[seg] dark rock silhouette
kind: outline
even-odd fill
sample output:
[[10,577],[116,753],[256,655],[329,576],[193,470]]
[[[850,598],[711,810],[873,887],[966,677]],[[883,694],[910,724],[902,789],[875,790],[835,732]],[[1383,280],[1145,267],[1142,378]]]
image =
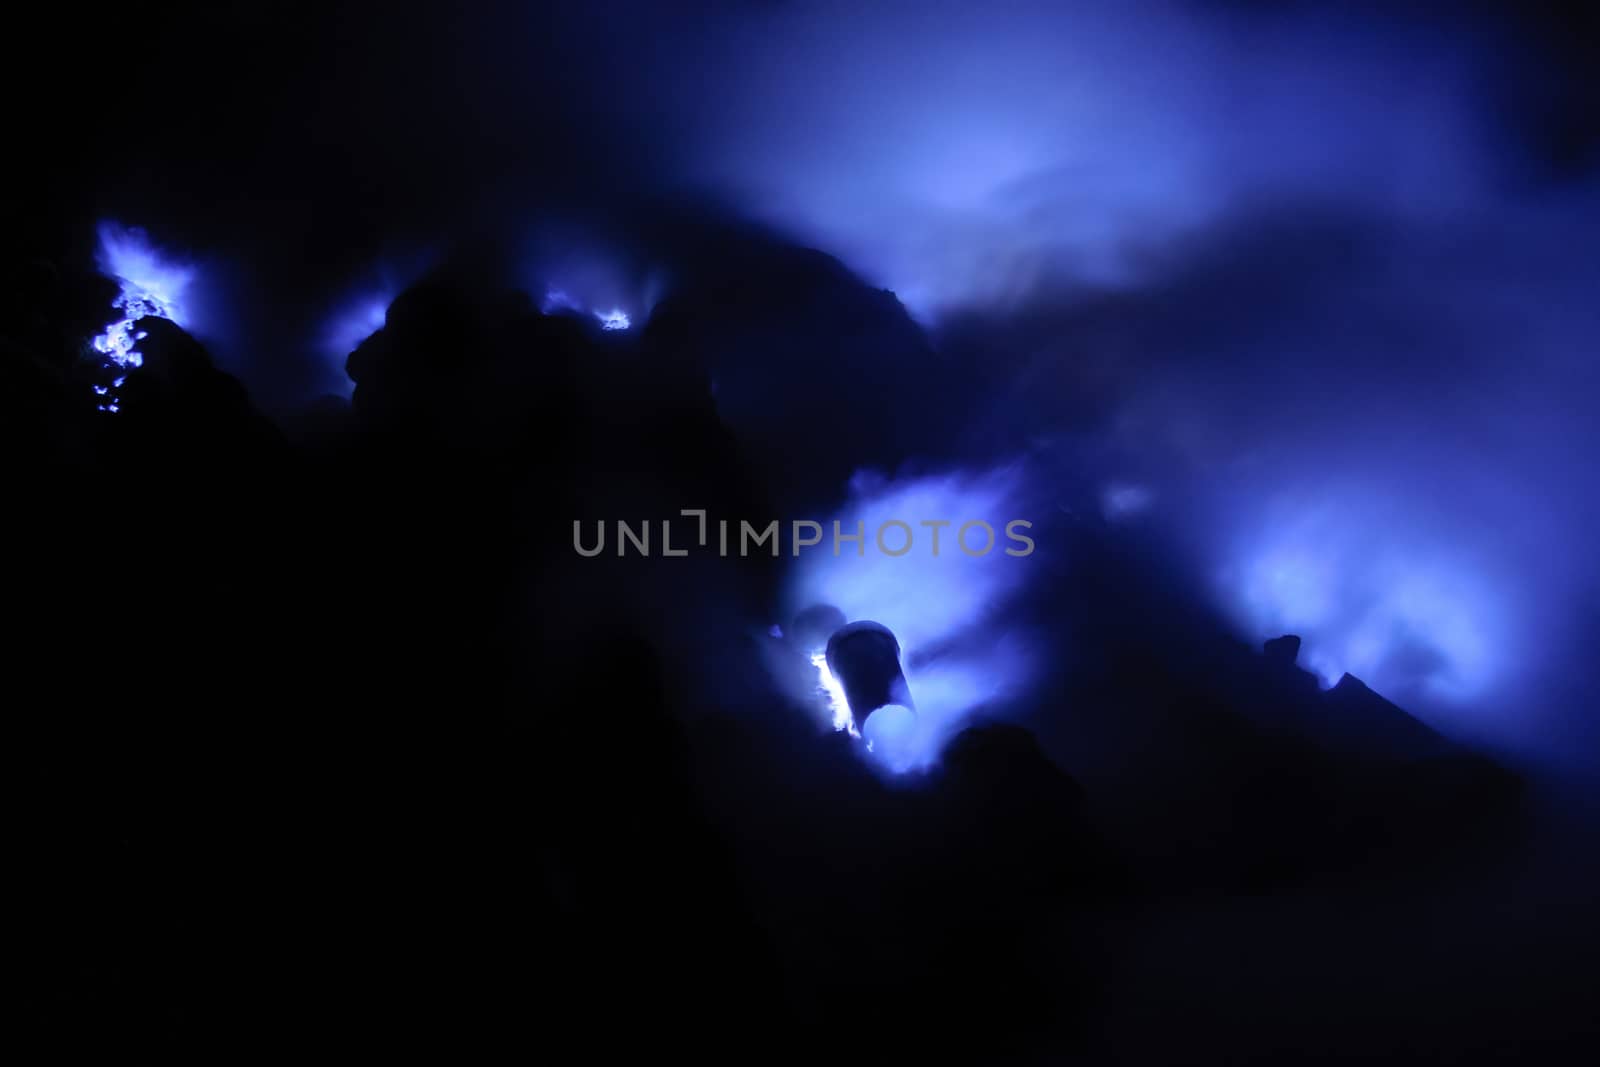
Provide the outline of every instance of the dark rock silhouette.
[[948,370],[893,294],[864,284],[835,259],[819,251],[789,247],[764,237],[736,234],[701,252],[684,282],[653,311],[643,339],[652,365],[690,367],[714,389],[716,412],[786,507],[797,515],[831,498],[854,471],[864,467],[894,468],[907,455],[933,456],[949,445],[942,431],[954,421],[958,400],[946,384]]
[[1269,661],[1285,666],[1292,666],[1296,663],[1301,645],[1301,638],[1296,635],[1286,635],[1281,637],[1270,639],[1264,643],[1263,650]]

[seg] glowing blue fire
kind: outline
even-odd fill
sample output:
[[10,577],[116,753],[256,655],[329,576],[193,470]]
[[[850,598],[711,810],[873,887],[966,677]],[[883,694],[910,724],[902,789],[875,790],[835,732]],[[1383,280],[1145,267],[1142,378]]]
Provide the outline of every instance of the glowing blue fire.
[[[551,286],[546,288],[545,294],[541,302],[541,312],[546,315],[558,314],[566,312],[583,313],[584,306],[564,288]],[[628,312],[618,307],[613,307],[608,311],[593,307],[588,311],[600,324],[602,331],[624,331],[631,328],[631,318]]]
[[[1036,572],[1037,557],[1006,557],[1005,522],[1024,515],[1021,472],[1011,468],[890,480],[862,473],[852,480],[850,498],[837,515],[844,533],[853,535],[860,520],[869,544],[860,556],[848,542],[836,557],[832,552],[832,522],[826,524],[822,542],[797,559],[787,601],[794,612],[816,604],[833,604],[850,620],[872,619],[888,627],[901,643],[902,666],[917,709],[883,708],[869,716],[857,735],[846,696],[821,651],[810,651],[818,702],[831,727],[864,738],[873,761],[897,773],[930,766],[945,741],[979,705],[1008,699],[1029,682],[1033,662],[1028,635],[1009,629],[1002,616],[1006,603]],[[980,558],[961,553],[955,541],[960,524],[975,519],[989,522],[997,532],[996,548]],[[870,543],[880,525],[890,520],[904,521],[914,529],[912,550],[901,556],[887,556]],[[922,520],[952,522],[940,531],[940,555],[931,554],[931,531]],[[896,531],[889,540],[898,548],[904,536]]]
[[[143,356],[134,346],[147,335],[135,326],[141,318],[163,318],[185,326],[182,297],[194,278],[193,269],[167,261],[149,242],[143,231],[106,222],[98,228],[99,244],[96,258],[100,271],[117,280],[122,290],[112,304],[122,314],[91,342],[95,351],[105,358],[107,366],[138,369],[143,363]],[[120,409],[115,392],[126,380],[125,375],[117,375],[109,388],[97,386],[95,391],[102,399],[98,410],[114,413]]]
[[834,731],[847,731],[853,736],[858,736],[852,711],[842,685],[833,674],[827,662],[825,649],[811,652],[810,661],[818,672],[818,690],[825,700]]
[[167,261],[149,242],[143,231],[121,227],[108,221],[99,227],[99,249],[96,257],[99,269],[119,282],[122,291],[112,304],[124,314],[107,326],[105,332],[93,340],[95,349],[119,367],[140,367],[143,357],[133,346],[146,335],[135,329],[135,322],[144,317],[165,318],[182,326],[186,324],[182,304],[184,293],[194,278],[193,269]]
[[1265,519],[1240,553],[1241,563],[1221,573],[1226,602],[1257,639],[1293,632],[1305,639],[1301,662],[1330,686],[1348,671],[1397,701],[1459,700],[1479,694],[1500,672],[1511,638],[1505,630],[1510,605],[1481,562],[1444,548],[1453,542],[1416,524],[1401,525],[1392,506],[1382,511],[1387,521],[1371,529],[1359,519],[1376,508],[1377,498],[1363,497],[1359,503],[1340,497],[1311,507],[1299,502],[1293,512]]
[[367,339],[387,325],[388,309],[400,295],[432,268],[438,259],[437,250],[427,246],[386,247],[381,254],[350,278],[337,297],[325,309],[315,341],[316,350],[323,359],[324,376],[318,388],[350,397],[356,384],[347,376],[347,358]]
[[343,360],[365,340],[386,324],[388,308],[393,301],[395,292],[385,289],[362,293],[335,315],[324,331],[321,348],[332,358]]
[[546,218],[539,220],[524,234],[525,280],[534,292],[542,293],[540,308],[545,315],[569,314],[593,320],[603,331],[627,331],[647,317],[659,298],[660,279],[637,262],[638,250],[631,242],[619,242],[576,221]]

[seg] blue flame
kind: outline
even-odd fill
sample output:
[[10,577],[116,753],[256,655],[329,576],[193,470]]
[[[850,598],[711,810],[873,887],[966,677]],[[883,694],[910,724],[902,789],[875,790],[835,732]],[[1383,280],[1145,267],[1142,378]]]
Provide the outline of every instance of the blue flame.
[[351,278],[320,319],[321,327],[315,339],[315,349],[324,361],[325,375],[320,386],[349,398],[356,384],[348,377],[346,362],[350,354],[367,339],[387,324],[388,309],[403,292],[420,278],[438,261],[438,252],[430,246],[389,247]]
[[[1507,620],[1513,609],[1504,587],[1482,560],[1451,548],[1458,542],[1417,522],[1398,522],[1397,504],[1385,506],[1368,494],[1355,500],[1336,495],[1310,506],[1301,503],[1283,515],[1266,515],[1239,550],[1238,563],[1220,574],[1224,603],[1257,640],[1291,632],[1304,638],[1303,664],[1330,685],[1349,672],[1395,699],[1451,702],[1479,696],[1502,672],[1513,634]],[[1383,524],[1369,519],[1382,506]]]
[[[1025,518],[1023,477],[1017,468],[1002,468],[891,480],[864,472],[852,480],[849,499],[836,515],[842,534],[853,534],[860,522],[866,542],[862,554],[848,541],[833,555],[833,521],[824,524],[823,542],[806,550],[796,562],[786,601],[793,613],[815,604],[832,604],[850,620],[872,619],[890,628],[901,644],[903,669],[917,708],[869,716],[861,728],[874,762],[898,773],[931,766],[946,739],[980,706],[1016,695],[1032,676],[1031,642],[1027,634],[1013,631],[1004,622],[1004,607],[1035,572],[1036,558],[1006,556],[1005,524],[1012,518]],[[842,689],[819,649],[809,651],[823,716],[835,730],[847,730],[854,720]],[[996,531],[995,548],[983,556],[967,556],[957,545],[958,529],[970,519],[988,522]],[[911,550],[897,557],[883,553],[873,542],[879,527],[892,519],[908,524],[913,532]],[[932,555],[932,530],[923,521],[949,521],[939,532],[940,553]],[[885,535],[889,548],[899,550],[905,535],[897,528]]]
[[[117,368],[140,368],[144,358],[135,346],[146,334],[135,327],[139,319],[150,317],[167,319],[181,326],[188,325],[183,299],[195,276],[193,268],[175,263],[156,250],[144,232],[106,221],[98,227],[99,246],[95,260],[101,271],[117,281],[122,289],[112,305],[122,314],[92,341],[94,350]],[[99,406],[102,411],[115,412],[119,409],[113,392]],[[120,387],[126,378],[118,375],[111,388]],[[107,397],[108,391],[97,387],[96,394]]]
[[843,687],[833,673],[827,662],[826,651],[820,649],[810,653],[810,662],[818,673],[818,689],[825,702],[833,729],[857,735],[853,714]]
[[326,387],[348,399],[353,393],[356,384],[349,378],[346,362],[350,354],[368,338],[386,325],[388,309],[398,292],[398,287],[380,283],[357,289],[325,324],[318,342],[318,351],[327,362]]
[[[568,312],[582,314],[585,310],[584,306],[565,289],[555,286],[548,286],[541,302],[541,312],[546,315],[560,314]],[[631,314],[619,307],[612,307],[609,311],[591,307],[588,312],[600,325],[603,331],[626,331],[632,327]]]
[[322,348],[328,353],[342,359],[374,333],[386,325],[388,309],[396,294],[386,289],[361,292],[335,315],[324,330]]
[[627,331],[648,316],[660,296],[661,280],[638,263],[638,251],[578,223],[545,220],[535,224],[526,235],[524,276],[535,292],[541,292],[540,309],[546,316],[567,313],[592,318],[603,331]]

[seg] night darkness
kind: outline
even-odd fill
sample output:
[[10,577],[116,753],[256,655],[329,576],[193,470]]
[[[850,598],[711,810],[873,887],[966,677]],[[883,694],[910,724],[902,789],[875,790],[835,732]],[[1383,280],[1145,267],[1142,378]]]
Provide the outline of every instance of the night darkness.
[[684,3],[54,5],[11,26],[0,367],[6,529],[6,689],[19,773],[15,909],[24,1019],[61,1051],[513,1056],[554,1063],[662,1058],[756,1063],[1589,1063],[1600,1055],[1600,718],[1592,694],[1600,618],[1600,25],[1584,5],[1256,2],[993,4],[694,0]]

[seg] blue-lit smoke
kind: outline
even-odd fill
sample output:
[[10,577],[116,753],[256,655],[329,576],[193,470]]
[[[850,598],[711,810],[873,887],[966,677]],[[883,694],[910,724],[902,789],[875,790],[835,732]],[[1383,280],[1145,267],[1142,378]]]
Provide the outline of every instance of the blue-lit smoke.
[[1293,197],[1354,197],[1375,208],[1441,215],[1472,199],[1483,184],[1478,145],[1462,99],[1470,83],[1462,51],[1447,34],[1413,35],[1314,18],[1253,19],[1173,4],[1131,3],[1090,9],[1051,5],[822,5],[753,8],[696,46],[714,58],[708,78],[665,80],[692,152],[686,166],[695,179],[721,189],[743,209],[839,256],[873,282],[890,288],[922,319],[970,305],[1013,306],[1056,284],[1122,287],[1139,283],[1170,250],[1251,201]]
[[[894,771],[912,770],[932,763],[945,740],[979,707],[1000,705],[1024,691],[1032,676],[1031,635],[1010,625],[1005,611],[1009,601],[1036,572],[1038,556],[1010,557],[1005,548],[1023,549],[1003,533],[1010,519],[1026,519],[1026,485],[1020,467],[1007,467],[890,479],[863,472],[851,481],[849,497],[836,514],[842,535],[864,530],[864,545],[842,542],[838,556],[832,552],[833,522],[824,523],[823,542],[795,559],[786,598],[790,616],[821,603],[838,608],[849,621],[870,620],[886,625],[897,637],[916,712],[887,707],[869,717],[861,730],[875,760]],[[846,729],[852,721],[844,695],[817,649],[804,650],[817,672],[819,714],[836,729]],[[955,543],[961,524],[974,520],[986,522],[997,532],[994,547],[980,557],[963,553]],[[888,556],[874,543],[878,529],[893,519],[905,523],[914,531],[909,552]],[[897,526],[884,535],[889,549],[899,552],[905,536]],[[950,522],[939,530],[939,555],[932,554],[933,529],[922,522]],[[975,551],[982,546],[982,535],[975,530],[967,543]]]

